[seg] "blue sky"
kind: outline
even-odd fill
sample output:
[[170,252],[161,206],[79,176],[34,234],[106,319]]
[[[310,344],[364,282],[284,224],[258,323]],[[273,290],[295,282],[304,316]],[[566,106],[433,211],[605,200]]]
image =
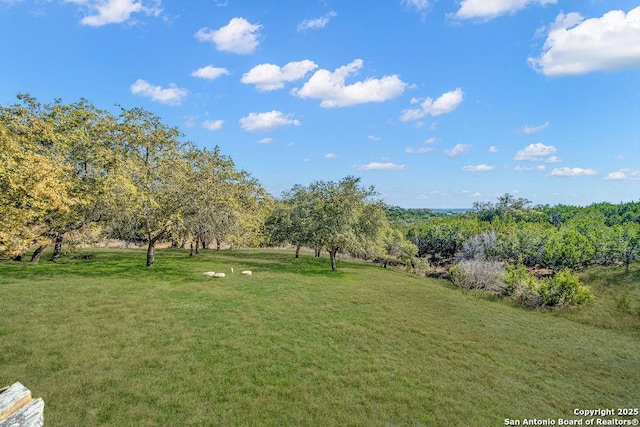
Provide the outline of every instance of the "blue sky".
[[461,208],[508,193],[539,203],[583,205],[603,201],[640,201],[640,1],[618,0],[392,0],[376,1],[298,0],[294,1],[198,0],[0,0],[0,105],[11,104],[18,92],[28,92],[44,103],[60,98],[69,103],[85,97],[98,107],[117,112],[117,104],[148,109],[183,131],[186,139],[210,148],[217,145],[243,169],[250,171],[274,196],[295,184],[358,175],[366,185],[374,185],[387,203],[404,207]]

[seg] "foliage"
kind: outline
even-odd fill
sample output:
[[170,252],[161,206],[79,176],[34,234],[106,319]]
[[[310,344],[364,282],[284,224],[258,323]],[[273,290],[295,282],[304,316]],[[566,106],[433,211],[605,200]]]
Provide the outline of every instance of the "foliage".
[[501,263],[497,261],[475,260],[463,260],[450,267],[450,276],[453,283],[464,290],[486,291],[496,295],[502,295],[505,289],[504,272],[504,268]]
[[[49,225],[55,216],[66,213],[76,201],[71,193],[71,185],[67,178],[70,169],[45,143],[41,143],[16,130],[10,131],[5,124],[0,123],[0,257],[17,258],[21,257],[33,243],[37,242],[48,230]],[[44,126],[37,117],[23,117],[22,127]]]
[[380,257],[384,250],[383,233],[389,225],[379,203],[370,202],[370,198],[376,194],[374,187],[366,188],[360,186],[360,179],[350,176],[338,182],[328,181],[315,181],[307,187],[296,185],[288,192],[284,193],[282,203],[267,220],[266,229],[271,241],[275,243],[289,242],[299,249],[303,244],[315,248],[324,248],[329,252],[332,271],[337,270],[336,259],[338,252],[343,251],[364,259],[375,259]]
[[[414,244],[407,240],[400,230],[390,227],[384,228],[383,243],[383,249],[382,254],[379,258],[385,267],[390,263],[399,263],[407,266],[411,266],[418,252],[418,248]],[[427,270],[426,265],[420,270]],[[414,268],[419,267],[414,264]]]
[[593,303],[593,294],[581,284],[578,276],[567,269],[558,272],[552,277],[537,280],[523,265],[507,266],[505,273],[505,280],[507,284],[507,295],[511,295],[513,299],[523,305],[534,308],[543,307],[564,307],[572,305],[587,305]]
[[507,193],[499,196],[497,203],[483,202],[474,202],[472,210],[477,216],[482,221],[492,222],[497,219],[508,220],[525,220],[529,221],[533,220],[537,220],[537,212],[529,207],[532,202],[524,198],[517,198]]
[[529,201],[505,194],[499,197],[496,203],[482,202],[476,203],[472,212],[461,215],[428,219],[402,226],[408,239],[419,247],[419,256],[427,256],[439,262],[450,262],[455,255],[457,259],[489,258],[513,264],[520,263],[530,268],[537,267],[551,268],[558,271],[565,268],[582,269],[591,265],[629,265],[640,258],[640,203],[634,202],[615,205],[604,203],[581,207],[559,205],[555,207],[543,206],[531,207]]
[[97,108],[84,99],[72,104],[65,104],[60,100],[43,105],[28,95],[20,94],[18,103],[0,109],[0,234],[0,257],[20,258],[32,244],[40,245],[32,260],[36,261],[46,246],[55,241],[54,258],[60,255],[64,236],[97,222],[101,223],[105,236],[129,241],[144,242],[148,245],[147,265],[153,264],[155,244],[169,238],[191,238],[204,242],[213,238],[237,245],[258,245],[263,221],[272,207],[271,199],[261,185],[246,172],[236,170],[232,160],[220,154],[217,148],[212,152],[196,149],[192,144],[183,142],[179,130],[164,124],[158,116],[141,108],[121,109],[118,117]]
[[416,275],[423,276],[433,276],[436,272],[435,268],[430,264],[426,258],[417,257],[413,257],[411,261],[411,272]]
[[496,233],[493,231],[484,232],[472,236],[463,242],[461,249],[456,254],[456,259],[461,260],[475,260],[479,261],[492,260],[496,260],[498,257],[498,239]]
[[553,277],[540,280],[539,290],[543,300],[543,304],[547,306],[557,306],[562,307],[572,305],[576,305],[589,304],[593,302],[593,296],[591,292],[581,284],[576,274],[567,269],[555,273]]
[[531,267],[542,264],[546,248],[546,244],[553,228],[551,225],[537,222],[519,222],[507,225],[497,229],[498,241],[498,257],[511,263],[520,263],[526,266]]
[[383,209],[391,224],[397,224],[410,225],[419,221],[433,218],[441,215],[429,209],[421,208],[403,208],[396,206],[383,205]]
[[587,266],[593,258],[596,252],[593,242],[588,239],[585,235],[580,233],[576,228],[570,227],[551,232],[546,244],[543,259],[545,264],[555,269],[574,268],[581,268]]
[[476,218],[457,215],[456,216],[446,217],[425,221],[420,224],[415,226],[408,230],[407,238],[415,244],[418,248],[418,256],[424,256],[428,254],[439,260],[452,259],[461,247],[464,241],[474,235],[483,231],[481,223]]

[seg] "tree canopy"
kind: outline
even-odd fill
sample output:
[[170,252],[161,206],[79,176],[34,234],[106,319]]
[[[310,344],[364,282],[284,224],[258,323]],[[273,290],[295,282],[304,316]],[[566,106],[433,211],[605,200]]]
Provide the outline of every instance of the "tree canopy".
[[245,171],[237,170],[231,159],[221,154],[217,147],[212,151],[196,148],[194,144],[183,140],[179,129],[165,125],[157,115],[140,108],[121,108],[118,115],[98,109],[85,99],[68,105],[57,99],[53,104],[41,104],[27,94],[18,95],[18,103],[0,109],[0,257],[19,258],[34,244],[40,245],[33,256],[54,241],[58,252],[66,233],[79,229],[93,223],[99,223],[104,236],[147,243],[147,266],[153,265],[155,244],[172,236],[195,238],[207,243],[214,238],[234,244],[255,243],[259,241],[262,222],[271,208],[271,199],[260,183]]

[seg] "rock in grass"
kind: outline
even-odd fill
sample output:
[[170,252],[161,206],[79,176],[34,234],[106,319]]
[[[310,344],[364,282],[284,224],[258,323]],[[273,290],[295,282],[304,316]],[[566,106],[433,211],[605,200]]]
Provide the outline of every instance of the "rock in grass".
[[247,275],[252,275],[252,271],[249,270],[245,270],[241,272],[242,274]]
[[208,276],[215,276],[216,273],[212,271],[206,271],[208,272],[204,272],[203,275]]
[[225,273],[216,273],[212,275],[214,276],[212,277],[219,278],[223,278],[225,277]]

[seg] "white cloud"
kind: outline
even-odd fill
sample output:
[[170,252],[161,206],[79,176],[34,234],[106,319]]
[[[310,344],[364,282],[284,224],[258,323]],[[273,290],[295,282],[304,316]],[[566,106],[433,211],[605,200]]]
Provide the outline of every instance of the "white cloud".
[[421,154],[430,152],[434,151],[434,148],[430,147],[421,147],[417,148],[407,147],[405,150],[406,153],[411,154]]
[[615,172],[609,173],[605,179],[610,180],[640,180],[640,171],[634,170],[627,168],[621,169]]
[[464,166],[461,170],[465,172],[486,172],[491,171],[495,168],[492,166],[484,164],[479,164],[481,165],[472,165]]
[[538,4],[542,5],[551,4],[555,4],[557,0],[463,0],[460,5],[460,9],[452,16],[459,19],[468,19],[479,18],[487,21],[502,15],[514,13],[523,9],[532,4]]
[[221,129],[224,123],[224,120],[207,120],[202,123],[202,127],[208,130],[213,131]]
[[263,27],[259,24],[252,24],[245,19],[236,17],[231,19],[228,25],[222,27],[217,30],[211,30],[208,28],[202,28],[194,35],[199,41],[204,42],[208,41],[213,42],[218,50],[240,54],[250,54],[254,52],[259,43],[258,39],[260,35],[259,30]]
[[545,158],[545,162],[550,163],[558,163],[562,162],[562,159],[560,157],[556,156],[552,156],[546,159]]
[[326,159],[335,159],[339,157],[336,154],[332,153],[328,153],[323,157]]
[[88,11],[88,14],[82,18],[81,23],[84,25],[96,27],[114,23],[122,23],[131,19],[131,15],[137,13],[143,13],[148,16],[157,16],[163,11],[160,7],[160,0],[156,0],[144,3],[136,0],[65,0],[65,3],[72,3],[80,6]]
[[431,6],[431,4],[430,0],[401,0],[401,4],[405,6],[409,7],[421,12],[425,12],[429,10]]
[[548,128],[549,124],[549,122],[545,122],[544,124],[537,126],[531,126],[527,125],[523,126],[520,130],[520,132],[527,134],[532,134],[537,133]]
[[177,87],[175,84],[171,83],[168,88],[163,88],[159,86],[153,86],[143,79],[139,79],[129,87],[133,95],[138,95],[149,98],[154,101],[173,106],[180,105],[182,102],[188,95],[188,91],[185,89]]
[[575,167],[573,168],[565,167],[563,168],[557,168],[552,170],[550,174],[552,176],[565,176],[570,177],[585,176],[589,176],[596,175],[598,172],[592,169],[587,169]]
[[338,15],[333,11],[332,11],[319,18],[307,20],[303,20],[297,27],[298,31],[301,31],[311,29],[315,30],[324,28],[328,24],[331,19]]
[[619,160],[624,160],[624,156],[620,155],[618,155],[614,157],[614,160],[621,161]]
[[227,69],[219,67],[215,67],[211,65],[206,66],[201,68],[191,73],[191,76],[196,77],[202,78],[208,80],[214,80],[219,77],[223,75],[227,75],[230,73]]
[[342,107],[371,102],[383,102],[400,95],[406,87],[406,83],[402,82],[397,75],[385,76],[380,79],[369,78],[349,85],[345,84],[346,77],[356,73],[363,65],[363,61],[359,58],[348,64],[338,68],[333,72],[323,69],[317,70],[301,89],[292,89],[292,94],[304,98],[321,99],[321,106],[326,108],[337,107]]
[[531,144],[516,153],[514,160],[533,161],[541,161],[547,156],[557,151],[555,147],[550,145],[548,146],[541,143],[534,143],[536,144]]
[[368,138],[369,140],[377,142],[381,140],[381,138],[374,135],[369,135]]
[[292,118],[290,114],[285,114],[279,111],[273,110],[269,112],[259,113],[251,113],[247,116],[240,119],[239,122],[242,128],[243,129],[250,132],[259,131],[271,131],[279,127],[292,125],[299,126],[300,122],[297,120]]
[[404,122],[420,119],[428,115],[435,116],[452,112],[462,103],[464,94],[461,88],[456,88],[455,90],[442,94],[439,98],[434,101],[432,98],[427,98],[420,104],[420,108],[408,109],[401,113],[400,120]]
[[546,166],[544,165],[539,165],[531,167],[527,167],[519,165],[514,168],[515,171],[542,171],[546,170]]
[[471,145],[469,144],[458,144],[453,147],[454,148],[444,150],[444,153],[448,156],[452,156],[450,157],[456,156],[460,154],[467,153],[471,147]]
[[266,137],[259,140],[258,143],[263,144],[269,144],[273,142],[274,140],[275,139],[268,137]]
[[613,10],[606,13],[601,17],[584,20],[579,13],[559,14],[554,23],[549,29],[547,37],[540,56],[527,58],[529,65],[538,72],[548,76],[574,75],[603,70],[612,70],[635,67],[640,67],[640,44],[638,36],[640,32],[640,5],[625,14],[623,10]]
[[494,153],[499,151],[497,147],[498,146],[490,146],[488,150],[490,150],[488,151]]
[[394,163],[388,162],[386,163],[373,162],[363,165],[355,165],[354,168],[358,170],[386,170],[391,171],[402,170],[406,169],[406,165],[398,165]]
[[260,64],[254,67],[248,72],[243,75],[241,82],[247,84],[254,84],[259,91],[270,91],[280,89],[284,87],[284,82],[289,82],[301,79],[309,72],[319,67],[313,61],[307,60],[290,62],[282,67],[274,64]]

